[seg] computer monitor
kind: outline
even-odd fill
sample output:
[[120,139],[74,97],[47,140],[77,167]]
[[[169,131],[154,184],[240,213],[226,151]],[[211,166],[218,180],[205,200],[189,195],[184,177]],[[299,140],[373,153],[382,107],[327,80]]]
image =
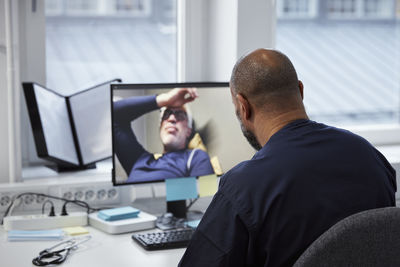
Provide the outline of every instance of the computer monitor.
[[48,166],[58,171],[70,171],[95,167],[94,163],[111,157],[112,153],[111,140],[111,124],[110,97],[109,90],[111,82],[121,81],[118,79],[108,81],[78,92],[72,95],[65,96],[53,90],[34,82],[24,82],[23,87],[30,120],[37,152],[39,157],[54,163]]
[[[112,180],[114,185],[122,185],[158,182],[173,178],[196,177],[214,173],[219,175],[228,170],[241,161],[250,158],[255,152],[248,144],[241,132],[235,113],[228,83],[210,83],[203,82],[199,83],[138,84],[111,84],[113,164]],[[156,103],[156,96],[170,91],[177,88],[197,88],[198,98],[188,104],[183,110],[186,117],[170,108],[160,110]],[[186,201],[167,202],[167,211],[173,213],[178,217],[182,217],[182,206]],[[181,147],[182,142],[175,143],[176,147],[169,142],[168,134],[178,136],[180,131],[185,133],[182,138],[186,138],[184,148]],[[184,122],[182,128],[169,127],[166,121],[173,117],[175,123],[180,120]],[[184,131],[190,128],[190,134]]]

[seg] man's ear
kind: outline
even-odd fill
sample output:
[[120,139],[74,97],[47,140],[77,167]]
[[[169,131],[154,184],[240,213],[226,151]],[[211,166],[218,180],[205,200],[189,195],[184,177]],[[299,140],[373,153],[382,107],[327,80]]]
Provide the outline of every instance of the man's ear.
[[189,128],[188,129],[186,134],[186,138],[188,138],[188,140],[191,136],[194,130]]
[[249,102],[245,96],[239,93],[239,94],[236,95],[236,98],[238,102],[238,107],[243,119],[248,120],[249,120],[252,115],[252,111],[251,106]]
[[299,88],[300,94],[302,99],[304,99],[304,86],[302,82],[302,81],[299,80]]

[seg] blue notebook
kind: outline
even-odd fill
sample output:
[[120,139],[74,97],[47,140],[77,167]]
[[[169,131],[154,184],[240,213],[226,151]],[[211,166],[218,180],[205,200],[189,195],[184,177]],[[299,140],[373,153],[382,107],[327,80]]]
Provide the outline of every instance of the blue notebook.
[[102,210],[98,212],[98,217],[103,220],[108,221],[113,221],[126,219],[135,218],[139,216],[140,210],[134,208],[129,206],[117,208]]

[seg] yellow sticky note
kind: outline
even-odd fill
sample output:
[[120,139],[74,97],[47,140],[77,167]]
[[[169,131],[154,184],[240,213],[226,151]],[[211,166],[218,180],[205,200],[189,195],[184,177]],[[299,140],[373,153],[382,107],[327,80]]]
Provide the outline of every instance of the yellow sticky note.
[[79,226],[75,227],[69,227],[63,228],[64,232],[68,235],[73,236],[78,235],[87,234],[89,233],[87,229],[83,227]]
[[222,175],[223,173],[222,168],[220,164],[219,160],[217,156],[215,156],[210,159],[211,164],[216,175]]
[[199,196],[201,197],[210,196],[214,195],[217,191],[218,186],[217,177],[215,174],[211,174],[213,175],[201,176],[198,179],[198,188]]

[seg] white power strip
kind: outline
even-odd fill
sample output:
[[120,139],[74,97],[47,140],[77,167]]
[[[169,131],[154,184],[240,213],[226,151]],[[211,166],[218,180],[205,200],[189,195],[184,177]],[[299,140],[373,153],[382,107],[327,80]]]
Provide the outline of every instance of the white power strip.
[[53,229],[66,227],[79,226],[84,226],[88,224],[88,217],[87,213],[83,212],[72,212],[68,215],[64,216],[56,215],[58,216],[51,216],[41,214],[33,215],[8,216],[3,219],[3,225],[5,230],[32,230]]

